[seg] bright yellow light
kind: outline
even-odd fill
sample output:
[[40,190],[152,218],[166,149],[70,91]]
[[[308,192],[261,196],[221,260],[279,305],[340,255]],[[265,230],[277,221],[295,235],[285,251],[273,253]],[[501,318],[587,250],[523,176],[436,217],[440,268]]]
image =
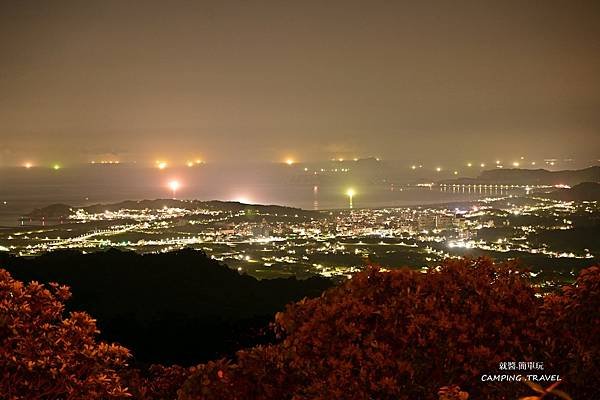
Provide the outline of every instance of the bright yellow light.
[[33,164],[29,162],[26,162],[23,166],[27,169],[29,169],[33,167]]
[[355,194],[355,190],[353,188],[349,188],[346,192],[346,194],[347,196],[352,198]]
[[485,166],[485,163],[481,163],[480,166],[482,168],[486,167]]
[[454,175],[458,175],[458,171],[454,171],[454,173],[453,171]]
[[411,169],[415,170],[416,169],[416,165],[412,165],[411,168]]
[[190,161],[186,162],[186,164],[188,167],[192,167],[196,164],[193,163],[195,162]]
[[156,165],[158,169],[162,170],[166,169],[168,165],[167,162],[163,161],[156,161]]
[[519,162],[513,162],[512,166],[513,165],[515,167],[519,167],[520,163],[519,165]]
[[437,172],[441,172],[442,168],[441,170],[441,167],[437,167],[436,170]]
[[534,161],[530,163],[532,164],[530,165],[536,165],[536,162]]
[[294,164],[294,160],[290,158],[289,158],[286,160],[286,164],[291,166],[292,165]]
[[500,161],[498,160],[496,160],[496,164],[500,164]]
[[53,167],[54,170],[58,170],[62,167],[58,164],[54,164]]
[[468,162],[470,163],[467,163],[468,168],[469,167],[472,167],[472,163]]

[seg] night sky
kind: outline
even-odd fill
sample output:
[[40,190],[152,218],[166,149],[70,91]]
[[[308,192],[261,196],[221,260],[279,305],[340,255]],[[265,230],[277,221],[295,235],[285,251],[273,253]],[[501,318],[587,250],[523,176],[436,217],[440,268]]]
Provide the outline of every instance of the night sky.
[[25,160],[79,162],[111,157],[122,161],[200,158],[210,161],[277,161],[290,157],[303,161],[345,157],[377,156],[389,159],[445,160],[510,158],[524,155],[530,158],[567,157],[593,160],[600,156],[600,1],[437,1],[313,1],[6,1],[0,1],[0,165],[19,164]]

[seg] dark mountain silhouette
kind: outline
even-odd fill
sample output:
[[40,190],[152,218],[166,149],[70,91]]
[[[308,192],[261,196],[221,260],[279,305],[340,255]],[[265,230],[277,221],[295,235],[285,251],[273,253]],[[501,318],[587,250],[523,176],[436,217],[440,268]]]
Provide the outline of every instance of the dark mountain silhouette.
[[88,206],[73,206],[65,204],[54,204],[34,210],[25,216],[34,219],[42,219],[40,218],[53,219],[66,218],[77,210],[81,209],[89,213],[101,213],[105,211],[116,211],[122,209],[140,210],[145,209],[159,209],[165,207],[171,207],[192,210],[201,208],[205,209],[238,212],[244,210],[285,215],[318,216],[318,213],[297,208],[274,205],[258,205],[229,201],[208,201],[188,200],[166,199],[156,199],[154,200],[145,200],[135,201],[129,200],[117,203],[109,204],[96,204]]
[[481,184],[512,184],[535,185],[558,185],[562,184],[569,185],[574,185],[585,182],[600,182],[600,166],[594,166],[585,169],[575,170],[550,171],[543,169],[496,169],[483,171],[477,178],[463,178],[443,181],[440,183]]
[[333,283],[325,278],[259,280],[239,273],[206,256],[203,252],[188,249],[170,253],[141,255],[133,252],[110,251],[88,254],[65,250],[47,254],[33,258],[23,258],[0,253],[0,266],[6,269],[17,279],[25,281],[56,282],[70,286],[74,297],[67,303],[69,310],[85,310],[97,319],[102,338],[120,343],[132,350],[138,361],[151,362],[190,364],[230,354],[243,347],[272,340],[265,330],[276,312],[283,310],[286,304],[307,297],[318,296]]
[[600,200],[600,183],[594,182],[585,182],[569,188],[560,189],[540,196],[556,200],[571,201],[591,201]]

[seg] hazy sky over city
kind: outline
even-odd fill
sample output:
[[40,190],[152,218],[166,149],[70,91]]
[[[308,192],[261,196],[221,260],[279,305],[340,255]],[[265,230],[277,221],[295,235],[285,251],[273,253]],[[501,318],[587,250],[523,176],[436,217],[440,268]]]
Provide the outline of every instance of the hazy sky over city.
[[83,161],[111,156],[124,160],[201,157],[210,160],[278,160],[290,156],[302,160],[375,155],[390,159],[461,159],[479,155],[480,159],[516,156],[598,158],[600,154],[600,3],[596,1],[361,1],[65,1],[0,1],[0,164],[18,163],[25,159]]

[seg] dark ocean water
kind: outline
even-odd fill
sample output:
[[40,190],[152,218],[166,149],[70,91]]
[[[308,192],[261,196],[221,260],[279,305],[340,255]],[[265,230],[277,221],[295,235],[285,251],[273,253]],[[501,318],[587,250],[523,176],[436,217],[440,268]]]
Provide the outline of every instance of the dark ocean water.
[[[400,182],[392,183],[379,179],[369,179],[346,176],[329,178],[308,176],[274,168],[223,168],[219,167],[185,168],[161,170],[131,166],[81,166],[54,171],[47,168],[0,168],[0,226],[17,226],[20,217],[34,209],[57,203],[63,203],[75,206],[143,199],[170,198],[174,196],[168,185],[170,181],[177,180],[182,185],[174,197],[182,199],[215,200],[232,200],[260,204],[277,204],[312,210],[347,208],[350,202],[346,192],[349,188],[354,188],[353,207],[358,208],[367,208],[414,205],[476,200],[485,197],[503,196],[510,192],[498,188],[476,189],[465,188],[447,189],[410,186]],[[509,194],[523,194],[524,190],[514,189]]]

